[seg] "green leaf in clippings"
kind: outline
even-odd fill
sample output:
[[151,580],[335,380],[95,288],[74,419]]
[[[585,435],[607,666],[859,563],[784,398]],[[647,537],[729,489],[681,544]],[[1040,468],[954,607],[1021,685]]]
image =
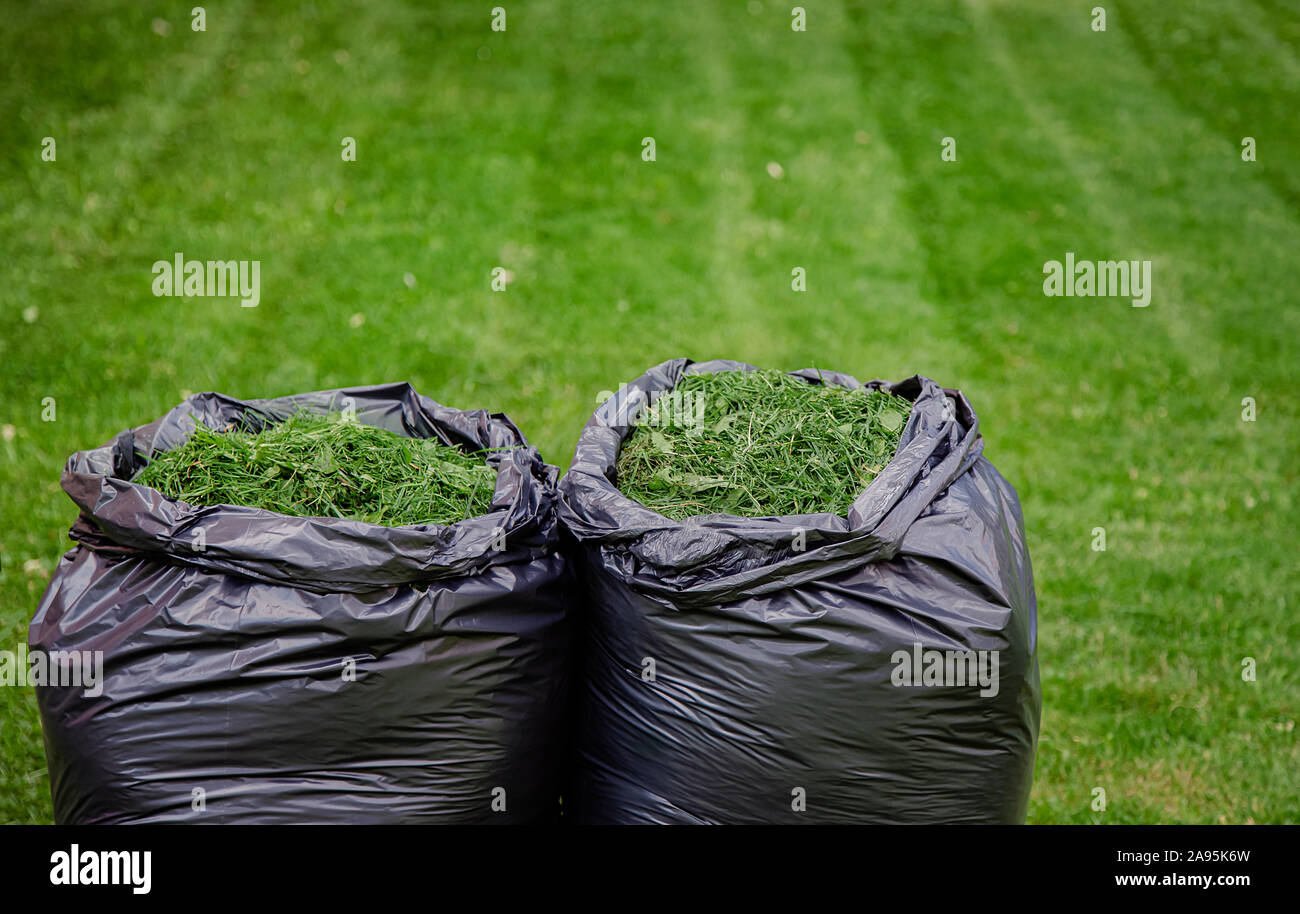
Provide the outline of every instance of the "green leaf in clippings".
[[705,476],[693,473],[682,474],[681,483],[692,490],[696,492],[727,485],[727,480],[721,477],[709,476]]
[[721,502],[717,503],[714,509],[714,513],[722,513],[735,515],[739,516],[741,507],[745,502],[745,498],[744,493],[738,490],[732,490]]
[[316,452],[312,462],[313,468],[319,472],[325,474],[335,473],[339,469],[334,458],[333,452],[328,443],[324,441]]
[[678,480],[675,474],[672,473],[668,467],[661,467],[649,477],[646,482],[648,487],[657,491],[667,491],[673,489],[677,484]]
[[898,431],[903,425],[905,418],[903,414],[892,409],[886,409],[880,413],[878,419],[882,427],[890,432]]

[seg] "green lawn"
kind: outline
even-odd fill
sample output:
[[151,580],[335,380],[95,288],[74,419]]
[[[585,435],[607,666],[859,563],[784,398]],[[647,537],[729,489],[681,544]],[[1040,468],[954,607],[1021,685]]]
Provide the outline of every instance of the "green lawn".
[[[551,461],[564,466],[597,394],[671,356],[730,357],[787,370],[812,365],[894,380],[918,372],[965,391],[981,415],[987,455],[1020,490],[1037,575],[1044,710],[1031,822],[1271,822],[1300,820],[1300,612],[1296,563],[1296,269],[1300,254],[1300,4],[1294,1],[805,0],[807,32],[791,31],[790,5],[746,2],[575,3],[535,0],[507,6],[507,32],[490,31],[490,3],[372,3],[346,17],[330,4],[210,4],[205,33],[190,31],[189,4],[4,2],[0,15],[0,365],[0,649],[18,646],[75,515],[57,480],[66,455],[157,417],[192,390],[254,397],[405,379],[440,402],[507,411]],[[38,717],[30,689],[0,688],[0,822],[48,822],[51,815]],[[261,306],[242,309],[234,298],[154,298],[150,264],[180,251],[193,258],[261,260]],[[1122,298],[1045,298],[1042,265],[1070,250],[1081,259],[1152,260],[1155,292],[1145,310]],[[503,293],[489,286],[497,265],[515,277]],[[1107,31],[1092,31],[1090,8],[1105,3]],[[341,138],[357,139],[357,162],[341,161]],[[791,291],[792,268],[807,269],[807,292]],[[957,162],[940,160],[942,138],[956,139]],[[1258,161],[1242,161],[1242,137],[1256,139]],[[57,161],[40,160],[44,136],[56,138]],[[1258,421],[1242,421],[1242,398],[1255,398]],[[657,161],[641,161],[645,136],[656,138]],[[1092,528],[1105,527],[1108,550],[1094,552]],[[1244,657],[1256,659],[1257,682],[1242,681]],[[44,398],[55,398],[57,421],[41,421]]]

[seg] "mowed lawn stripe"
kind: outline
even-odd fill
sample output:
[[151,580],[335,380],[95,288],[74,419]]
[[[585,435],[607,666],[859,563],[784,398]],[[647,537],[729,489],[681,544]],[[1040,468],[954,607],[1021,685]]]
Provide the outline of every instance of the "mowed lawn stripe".
[[1300,154],[1300,134],[1295,115],[1300,106],[1300,16],[1294,8],[1285,13],[1275,3],[1271,12],[1251,3],[1220,4],[1209,0],[1193,0],[1173,5],[1150,0],[1124,0],[1116,5],[1118,31],[1128,38],[1172,96],[1189,111],[1200,116],[1240,153],[1243,138],[1249,136],[1257,142],[1255,170],[1268,180],[1293,209],[1300,209],[1300,177],[1293,166]]
[[[127,3],[90,11],[69,5],[49,15],[82,18],[83,29],[59,28],[27,6],[6,17],[4,59],[17,62],[0,93],[0,108],[11,131],[5,154],[14,156],[4,178],[0,228],[10,242],[2,271],[6,289],[0,352],[11,369],[0,375],[5,425],[13,426],[13,439],[0,442],[0,487],[26,494],[7,505],[0,541],[0,644],[6,650],[26,640],[27,622],[56,559],[68,547],[67,530],[76,514],[57,484],[60,467],[69,452],[99,443],[116,430],[152,417],[160,379],[174,369],[163,341],[180,335],[183,318],[128,319],[121,302],[149,304],[150,262],[168,254],[138,239],[149,220],[149,186],[184,146],[176,136],[214,75],[231,35],[219,28],[190,42],[189,17],[170,21],[166,36],[157,33],[147,12]],[[48,822],[50,814],[43,749],[32,689],[0,688],[0,822]],[[40,160],[42,137],[56,139],[56,161]],[[227,8],[228,22],[238,24],[242,4]],[[52,400],[58,421],[41,421]]]
[[[1277,617],[1296,581],[1292,562],[1279,543],[1285,541],[1290,495],[1268,483],[1286,476],[1286,441],[1295,427],[1284,407],[1256,425],[1240,422],[1241,396],[1252,392],[1271,407],[1291,368],[1263,328],[1295,316],[1286,306],[1287,270],[1295,255],[1293,214],[1228,143],[1208,131],[1156,83],[1120,31],[1104,44],[1072,29],[1068,11],[1038,3],[1038,9],[995,10],[1000,49],[1023,47],[1032,36],[1058,36],[1059,55],[999,55],[1011,64],[1008,81],[1036,93],[1035,105],[1074,173],[1086,175],[1089,198],[1097,202],[1094,218],[1126,246],[1162,252],[1152,314],[1184,360],[1164,385],[1165,400],[1154,417],[1145,414],[1139,479],[1130,487],[1128,517],[1143,526],[1133,537],[1135,574],[1145,573],[1138,606],[1125,606],[1119,576],[1108,582],[1099,617],[1128,614],[1150,646],[1148,656],[1126,665],[1127,681],[1140,683],[1152,668],[1168,663],[1176,673],[1161,677],[1161,712],[1132,741],[1149,748],[1149,756],[1137,764],[1131,751],[1113,753],[1112,765],[1132,798],[1149,794],[1145,766],[1157,768],[1178,756],[1176,770],[1198,776],[1201,815],[1239,821],[1264,816],[1282,797],[1294,800],[1296,784],[1264,773],[1295,762],[1297,752],[1282,730],[1258,726],[1295,706],[1294,622]],[[1086,53],[1096,53],[1107,75],[1107,93],[1077,94],[1066,89],[1068,75]],[[1273,672],[1270,689],[1242,687],[1239,662],[1245,654],[1267,658]],[[1223,775],[1263,751],[1258,795]],[[1224,547],[1204,549],[1209,529]],[[1144,719],[1135,714],[1117,722],[1121,728]],[[1152,796],[1156,814],[1172,812]],[[1243,710],[1257,726],[1243,728]],[[1224,237],[1242,242],[1223,249]],[[1279,620],[1289,637],[1276,637]]]
[[[822,367],[850,372],[862,378],[898,379],[917,373],[945,379],[953,362],[964,358],[961,334],[934,318],[937,312],[919,288],[925,270],[917,255],[921,245],[911,229],[911,215],[900,196],[905,178],[873,110],[862,103],[858,71],[840,39],[851,30],[838,5],[817,8],[808,32],[792,31],[788,10],[765,7],[758,13],[729,5],[724,33],[737,37],[729,46],[734,103],[744,112],[743,143],[723,174],[723,181],[744,182],[747,206],[731,233],[735,239],[728,253],[750,278],[750,299],[739,305],[740,320],[755,327],[748,340],[758,354],[745,357],[772,367]],[[802,268],[804,291],[795,290],[795,268]],[[920,339],[914,329],[920,325],[930,330]]]
[[701,30],[698,16],[710,17],[710,9],[691,11],[683,4],[678,16],[657,7],[579,14],[571,10],[547,19],[555,102],[536,153],[534,192],[536,212],[528,245],[538,264],[528,283],[509,293],[528,297],[528,314],[515,333],[516,360],[535,366],[538,387],[552,390],[535,422],[544,450],[557,464],[567,465],[579,430],[601,395],[667,357],[723,354],[754,333],[738,303],[749,299],[735,288],[739,274],[725,253],[727,227],[744,196],[718,180],[739,135],[739,118],[717,99],[727,97],[729,76],[712,27]]

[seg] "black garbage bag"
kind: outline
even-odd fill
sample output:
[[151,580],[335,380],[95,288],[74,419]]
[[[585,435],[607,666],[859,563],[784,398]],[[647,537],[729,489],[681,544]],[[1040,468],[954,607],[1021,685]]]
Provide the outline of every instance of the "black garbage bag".
[[[121,433],[105,446],[70,457],[61,484],[82,512],[70,535],[79,544],[61,559],[29,629],[31,651],[102,660],[102,678],[93,689],[64,684],[38,688],[55,815],[59,823],[184,822],[259,823],[481,823],[547,821],[557,816],[568,754],[571,621],[567,565],[557,549],[555,468],[544,464],[512,422],[502,415],[442,407],[403,383],[246,402],[211,393],[192,396],[154,423]],[[154,453],[181,445],[195,421],[220,429],[240,420],[260,426],[301,411],[355,411],[356,421],[411,437],[432,438],[467,449],[500,448],[487,459],[499,471],[490,513],[453,524],[388,527],[342,519],[293,517],[244,506],[194,507],[129,481]]]
[[641,408],[672,388],[685,373],[754,369],[739,362],[674,360],[658,365],[600,406],[582,433],[571,469],[561,482],[561,522],[572,536],[588,605],[574,803],[579,821],[591,823],[823,823],[1022,822],[1026,813],[1040,714],[1034,587],[1017,494],[984,457],[976,415],[963,395],[922,377],[863,385],[846,374],[812,370],[793,373],[811,382],[884,389],[914,402],[897,454],[843,516],[820,514],[752,519],[712,514],[677,523],[623,496],[617,488],[616,457]]

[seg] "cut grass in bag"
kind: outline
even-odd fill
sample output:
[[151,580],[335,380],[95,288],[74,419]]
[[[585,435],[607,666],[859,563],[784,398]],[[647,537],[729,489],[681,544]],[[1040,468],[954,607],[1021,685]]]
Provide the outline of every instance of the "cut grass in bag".
[[622,493],[672,519],[715,513],[754,517],[817,513],[845,514],[857,497],[894,456],[912,403],[884,391],[815,384],[773,369],[685,375],[672,391],[645,409],[621,450],[617,462],[617,483]]
[[[58,823],[365,824],[557,823],[567,785],[576,603],[556,515],[558,468],[545,464],[517,426],[503,413],[445,407],[402,382],[244,401],[216,393],[196,393],[157,419],[69,457],[60,482],[78,508],[73,550],[59,562],[28,630],[28,645],[45,656],[103,656],[95,689],[53,677],[35,691],[46,741],[50,796]],[[134,477],[207,507],[185,510],[157,490],[126,483]],[[457,527],[388,525],[410,520],[456,520]],[[199,784],[211,801],[195,809],[187,798]],[[509,808],[493,802],[500,784],[509,789]],[[379,524],[330,516],[351,514]]]
[[233,428],[218,432],[199,424],[181,447],[157,454],[132,481],[197,506],[240,505],[296,516],[345,518],[389,526],[451,523],[488,512],[493,495],[496,472],[485,463],[483,453],[472,455],[433,439],[407,438],[386,430],[343,420],[340,414],[324,416],[302,412],[256,433]]
[[[584,429],[560,488],[558,507],[582,590],[585,635],[577,744],[565,810],[578,824],[1015,823],[1026,817],[1041,710],[1033,574],[1017,494],[985,456],[976,412],[962,393],[920,376],[863,386],[846,373],[761,373],[738,361],[677,358],[652,367],[598,407]],[[726,507],[731,512],[680,525],[658,520],[619,489],[674,517]],[[928,673],[937,654],[971,660],[971,667],[937,681]],[[648,656],[665,672],[655,685],[635,674]],[[810,801],[791,817],[792,782]],[[869,482],[872,495],[857,513],[850,506]]]

